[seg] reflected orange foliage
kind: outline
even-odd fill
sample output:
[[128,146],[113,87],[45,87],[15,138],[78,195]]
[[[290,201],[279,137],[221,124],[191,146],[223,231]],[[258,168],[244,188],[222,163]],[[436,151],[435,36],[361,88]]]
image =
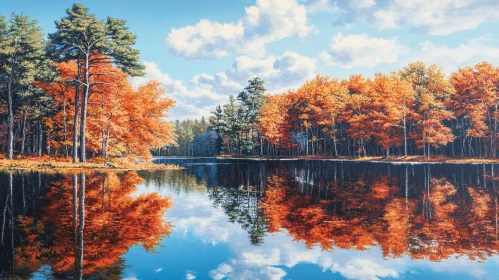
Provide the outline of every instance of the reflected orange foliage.
[[[164,198],[155,193],[136,196],[132,194],[137,190],[137,185],[144,181],[134,171],[123,174],[111,173],[94,173],[86,175],[85,206],[85,221],[83,237],[84,242],[83,251],[83,275],[91,275],[97,271],[111,266],[119,261],[121,256],[125,254],[132,245],[142,245],[147,251],[154,251],[155,247],[160,245],[160,241],[172,232],[172,225],[163,220],[164,213],[172,204],[170,198]],[[26,238],[22,246],[17,248],[16,261],[18,266],[32,267],[32,271],[36,271],[41,262],[49,262],[53,270],[57,273],[67,273],[75,270],[75,244],[76,232],[75,225],[79,224],[78,212],[73,212],[74,202],[78,203],[78,199],[74,200],[72,175],[67,175],[64,179],[50,184],[48,193],[44,197],[50,202],[43,210],[44,215],[36,222],[31,218],[21,218],[21,227],[25,232]],[[44,233],[50,235],[51,244],[47,247],[41,240]]]
[[289,173],[282,173],[286,175],[272,175],[268,183],[265,198],[260,203],[269,224],[268,231],[273,232],[285,230],[297,241],[305,243],[309,248],[318,245],[324,250],[333,250],[337,248],[363,250],[373,246],[380,247],[385,258],[401,257],[407,255],[414,259],[423,259],[438,261],[452,257],[466,256],[474,260],[483,260],[488,256],[499,253],[498,228],[499,207],[495,190],[467,187],[466,192],[460,191],[449,181],[443,178],[427,178],[423,190],[416,196],[400,196],[400,183],[388,176],[379,176],[371,180],[361,179],[327,182],[323,182],[331,198],[322,199],[310,194],[301,194],[300,185],[292,185]]

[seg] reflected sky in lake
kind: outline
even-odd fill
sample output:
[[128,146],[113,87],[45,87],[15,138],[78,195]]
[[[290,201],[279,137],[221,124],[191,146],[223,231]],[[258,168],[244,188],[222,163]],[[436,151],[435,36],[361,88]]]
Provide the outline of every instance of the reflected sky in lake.
[[[95,173],[85,175],[85,200],[81,202],[81,174],[67,175],[28,173],[12,173],[12,194],[9,187],[10,174],[2,174],[3,187],[0,196],[2,220],[1,273],[3,278],[16,276],[27,279],[219,279],[494,279],[499,270],[498,237],[499,210],[497,192],[499,165],[394,165],[383,163],[347,163],[327,161],[254,161],[201,159],[165,159],[160,161],[185,166],[185,170],[151,172]],[[73,205],[85,205],[84,231],[80,233],[81,214]],[[78,180],[74,201],[74,176]],[[83,240],[83,255],[79,254],[81,248],[79,240]],[[15,231],[9,226],[12,219]]]

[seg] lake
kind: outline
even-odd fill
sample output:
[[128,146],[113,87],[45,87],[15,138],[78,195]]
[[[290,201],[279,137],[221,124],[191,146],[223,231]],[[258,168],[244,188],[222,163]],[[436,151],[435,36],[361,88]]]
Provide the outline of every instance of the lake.
[[204,158],[156,158],[155,162],[177,164],[185,168],[181,170],[146,172],[106,172],[72,173],[0,172],[0,279],[289,279],[496,279],[499,271],[499,208],[498,201],[499,165],[485,164],[404,164],[348,162],[321,160],[291,160],[269,161]]

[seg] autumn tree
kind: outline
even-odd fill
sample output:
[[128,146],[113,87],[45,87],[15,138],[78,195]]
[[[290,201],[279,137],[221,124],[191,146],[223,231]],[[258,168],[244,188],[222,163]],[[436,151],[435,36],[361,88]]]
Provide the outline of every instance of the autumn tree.
[[390,146],[400,146],[403,142],[404,150],[404,156],[408,156],[408,120],[412,114],[412,104],[414,101],[414,93],[410,83],[395,74],[389,76],[377,73],[372,83],[371,91],[373,91],[371,103],[373,108],[370,113],[372,125],[376,126],[376,135],[380,144],[386,151],[387,158],[389,155]]
[[[94,92],[90,94],[88,110],[91,115],[88,119],[88,144],[87,149],[95,155],[100,155],[106,158],[110,156],[140,156],[146,158],[150,157],[150,150],[171,143],[173,137],[171,124],[164,121],[168,111],[174,106],[174,101],[164,96],[164,90],[159,83],[152,81],[135,89],[130,85],[127,75],[119,69],[106,63],[92,67],[91,74],[105,72],[109,75],[92,75],[92,82],[95,83]],[[41,85],[55,101],[52,108],[54,115],[52,119],[47,119],[48,134],[56,154],[63,148],[63,154],[68,154],[68,146],[74,130],[75,123],[71,116],[75,111],[77,99],[73,94],[75,90],[71,82],[77,74],[77,65],[75,61],[58,63],[60,79],[54,82]]]
[[[89,13],[88,9],[80,4],[74,4],[71,8],[66,10],[67,16],[56,22],[56,32],[49,35],[54,50],[60,60],[69,60],[76,59],[79,70],[75,82],[77,88],[75,101],[79,105],[79,90],[81,86],[80,142],[80,161],[86,161],[86,132],[87,110],[89,96],[96,91],[95,87],[104,83],[92,81],[92,77],[98,75],[109,75],[105,72],[99,73],[91,73],[91,69],[98,65],[105,63],[112,64],[119,68],[125,73],[133,76],[142,75],[144,67],[139,62],[139,52],[132,47],[135,43],[136,38],[128,29],[124,20],[108,17],[107,21],[99,20],[94,15]],[[76,154],[77,148],[77,136],[73,140],[73,162],[77,160]],[[78,120],[78,108],[75,112],[75,120]],[[73,134],[77,135],[77,128]]]
[[[449,102],[449,108],[455,112],[456,120],[455,128],[462,156],[468,148],[468,156],[483,156],[496,157],[497,153],[497,124],[499,116],[498,106],[499,98],[498,92],[499,78],[499,69],[488,63],[484,62],[470,67],[461,68],[452,74],[450,80],[456,92],[453,97]],[[474,138],[476,143],[472,143]]]
[[453,96],[454,91],[445,74],[441,67],[434,64],[428,65],[419,61],[420,62],[411,63],[400,71],[400,75],[411,83],[415,92],[414,117],[415,131],[412,133],[412,137],[423,150],[425,156],[430,157],[431,153],[431,147],[438,148],[446,145],[454,140],[454,136],[451,129],[443,122],[454,118],[452,112],[447,109],[446,102]]

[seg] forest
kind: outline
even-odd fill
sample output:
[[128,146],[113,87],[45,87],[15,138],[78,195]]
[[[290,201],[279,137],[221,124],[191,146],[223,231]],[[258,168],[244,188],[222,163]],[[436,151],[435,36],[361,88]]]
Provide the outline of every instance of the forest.
[[164,96],[164,90],[158,82],[152,81],[137,88],[131,87],[130,77],[145,75],[139,52],[134,46],[137,37],[127,28],[125,20],[114,18],[98,19],[83,5],[75,4],[66,11],[66,16],[55,22],[56,31],[45,36],[37,21],[22,14],[12,14],[9,19],[0,15],[0,146],[7,159],[17,157],[46,155],[71,158],[73,162],[85,162],[90,157],[124,157],[149,158],[151,148],[166,146],[171,140],[171,124],[163,120],[174,105],[174,101]]
[[[211,137],[209,143],[213,147],[209,149],[213,154],[271,156],[325,156],[329,157],[400,156],[424,156],[428,158],[434,156],[468,158],[498,158],[499,82],[499,68],[486,62],[459,69],[449,75],[439,66],[418,61],[390,74],[377,73],[371,78],[360,75],[353,75],[346,79],[339,79],[326,76],[318,76],[306,82],[299,89],[277,94],[267,93],[263,81],[258,78],[250,80],[248,86],[235,97],[231,95],[229,103],[217,107],[210,117],[208,129],[198,135],[206,135],[210,130],[216,132],[216,137]],[[177,145],[197,146],[194,140],[197,136],[191,128],[188,137],[185,129],[175,129]],[[195,150],[194,149],[168,150],[183,155],[196,155]],[[183,121],[185,127],[190,127],[193,121]],[[198,155],[206,155],[207,149],[202,149]]]
[[159,82],[151,81],[139,87],[132,87],[129,78],[144,75],[144,67],[140,62],[140,53],[134,46],[137,37],[128,29],[125,20],[115,18],[97,19],[84,5],[74,4],[62,19],[55,21],[56,31],[45,36],[35,20],[21,14],[12,14],[9,19],[0,16],[0,148],[7,158],[48,155],[61,158],[72,158],[72,162],[85,162],[89,157],[108,158],[125,157],[148,158],[152,155],[212,156],[217,155],[357,157],[374,156],[435,156],[459,158],[498,158],[499,68],[486,62],[462,68],[448,75],[440,66],[417,61],[390,73],[376,73],[373,78],[356,75],[343,79],[319,75],[303,84],[300,88],[282,93],[268,93],[262,80],[255,76],[238,95],[230,96],[228,103],[216,107],[209,118],[167,122],[168,112],[176,103],[165,95],[165,90]]

